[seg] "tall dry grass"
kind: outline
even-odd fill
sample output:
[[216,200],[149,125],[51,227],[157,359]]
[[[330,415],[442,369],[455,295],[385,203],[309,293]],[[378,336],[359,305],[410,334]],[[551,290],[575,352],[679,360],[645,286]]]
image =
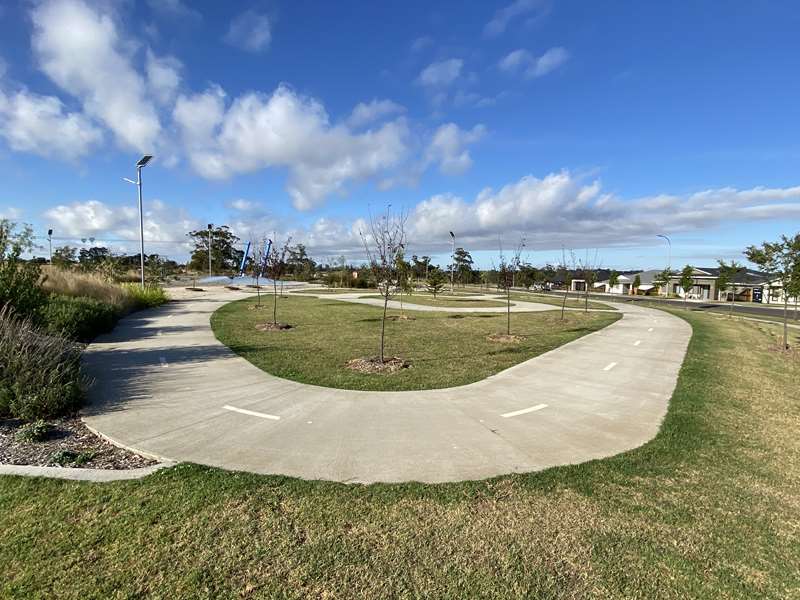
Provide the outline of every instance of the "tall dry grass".
[[120,314],[126,314],[138,307],[137,298],[128,287],[111,282],[103,276],[93,273],[85,273],[46,266],[42,268],[41,286],[46,292],[75,297],[89,297],[113,305]]

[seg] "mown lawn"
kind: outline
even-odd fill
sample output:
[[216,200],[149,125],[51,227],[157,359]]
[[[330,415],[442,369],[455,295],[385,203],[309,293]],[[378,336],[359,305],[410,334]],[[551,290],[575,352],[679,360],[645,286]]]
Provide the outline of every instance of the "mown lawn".
[[[493,300],[488,298],[484,299],[462,298],[444,295],[439,295],[435,298],[431,295],[414,293],[402,296],[402,302],[405,304],[416,304],[426,306],[435,306],[447,308],[473,308],[504,307],[508,304],[504,301]],[[382,299],[382,296],[377,294],[361,296],[361,298],[373,298]],[[392,301],[401,302],[401,297],[399,295],[390,297]]]
[[[256,329],[255,325],[271,319],[271,299],[267,299],[262,310],[250,310],[256,300],[250,298],[225,305],[212,316],[211,324],[218,339],[255,365],[272,374],[297,381],[330,387],[366,390],[407,390],[449,387],[474,382],[608,325],[618,319],[619,315],[604,313],[569,313],[562,322],[557,311],[533,313],[511,313],[512,333],[525,337],[521,342],[513,344],[491,342],[488,335],[505,332],[506,313],[448,313],[404,310],[413,320],[386,321],[386,355],[404,357],[412,366],[392,374],[366,374],[347,369],[346,364],[351,359],[378,355],[382,308],[327,299],[291,297],[279,301],[279,320],[294,326],[291,330],[280,332],[264,332]],[[400,315],[400,310],[393,310],[391,315]]]
[[704,314],[679,312],[693,324],[694,334],[669,411],[659,436],[645,446],[610,459],[478,482],[435,485],[346,485],[231,473],[187,464],[132,483],[94,484],[14,477],[0,477],[0,592],[4,597],[101,598],[386,598],[409,597],[450,598],[797,598],[800,593],[800,408],[800,357],[777,354],[773,327]]

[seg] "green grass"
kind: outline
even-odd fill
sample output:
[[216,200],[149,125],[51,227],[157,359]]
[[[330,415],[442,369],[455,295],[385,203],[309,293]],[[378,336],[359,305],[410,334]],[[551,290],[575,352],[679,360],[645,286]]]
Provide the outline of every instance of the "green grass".
[[[561,307],[563,302],[563,296],[559,295],[537,294],[522,292],[512,292],[511,297],[512,300],[526,301],[533,302]],[[577,308],[581,309],[585,308],[585,302],[583,298],[576,300],[575,294],[571,294],[568,299],[566,305],[567,308]],[[589,300],[587,308],[594,309],[617,310],[609,304]]]
[[474,382],[610,324],[617,319],[618,315],[570,313],[562,322],[556,312],[512,313],[512,333],[526,337],[521,343],[512,345],[492,342],[487,339],[488,334],[505,333],[506,313],[481,314],[473,313],[456,314],[437,312],[407,311],[415,320],[388,321],[386,325],[387,356],[398,355],[411,362],[412,367],[390,375],[362,374],[344,367],[350,359],[378,355],[382,308],[333,300],[291,297],[279,303],[279,320],[294,325],[294,329],[282,332],[264,332],[256,330],[255,325],[271,319],[271,302],[261,311],[248,309],[255,301],[251,298],[225,305],[212,316],[211,323],[217,338],[258,367],[278,376],[306,383],[339,388],[367,390],[406,390],[449,387]]
[[[450,308],[472,308],[505,307],[507,302],[496,301],[488,298],[484,299],[461,298],[457,297],[443,295],[439,295],[435,298],[431,295],[426,295],[414,293],[410,295],[404,295],[402,299],[404,304],[416,304],[426,306],[434,306]],[[379,294],[368,295],[360,296],[360,298],[374,298],[382,299]],[[391,300],[399,302],[401,297],[399,296],[392,296]]]
[[0,478],[0,596],[71,598],[386,598],[393,597],[469,598],[729,598],[797,598],[800,584],[798,517],[800,513],[800,406],[797,401],[800,357],[777,354],[774,326],[675,311],[689,320],[695,330],[670,407],[659,435],[645,446],[609,459],[483,481],[436,485],[347,485],[236,473],[185,464],[137,481],[97,484],[7,476]]

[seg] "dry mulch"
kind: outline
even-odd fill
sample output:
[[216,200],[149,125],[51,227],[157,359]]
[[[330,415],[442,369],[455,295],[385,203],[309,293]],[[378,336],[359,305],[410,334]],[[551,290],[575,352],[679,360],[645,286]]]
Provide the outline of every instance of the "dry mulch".
[[354,371],[367,374],[391,374],[410,367],[410,363],[399,357],[392,357],[385,359],[382,363],[378,357],[366,357],[349,360],[346,364],[347,368]]
[[[133,469],[157,464],[158,461],[146,458],[113,445],[90,431],[77,416],[46,421],[52,426],[43,441],[29,442],[16,439],[15,433],[25,422],[18,420],[0,420],[0,464],[43,466],[61,466],[103,469]],[[80,457],[77,463],[65,459],[59,464],[53,460],[59,452],[72,453],[74,457]]]
[[409,321],[416,320],[416,318],[408,315],[394,315],[390,316],[387,316],[387,320],[392,321]]
[[524,340],[524,337],[516,335],[500,334],[494,334],[487,336],[488,341],[503,343],[518,343]]
[[257,330],[262,331],[286,331],[293,328],[293,326],[289,324],[283,323],[274,323],[270,322],[268,323],[258,324],[255,326]]

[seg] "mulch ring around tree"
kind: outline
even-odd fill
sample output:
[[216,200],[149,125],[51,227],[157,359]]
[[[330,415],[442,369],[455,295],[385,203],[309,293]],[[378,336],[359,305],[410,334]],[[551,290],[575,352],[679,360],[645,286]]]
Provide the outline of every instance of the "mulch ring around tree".
[[40,441],[28,441],[21,439],[20,428],[24,425],[23,421],[12,419],[0,421],[0,464],[43,466],[57,466],[102,469],[128,469],[144,467],[156,464],[158,462],[113,445],[90,431],[77,416],[48,420],[46,430]]
[[350,360],[346,364],[346,368],[360,373],[369,374],[391,374],[402,370],[411,366],[409,362],[399,357],[393,357],[385,358],[382,363],[378,357],[363,357]]
[[492,334],[486,337],[490,341],[500,343],[518,343],[523,341],[525,337],[512,334]]
[[289,324],[283,323],[275,323],[270,322],[266,323],[258,324],[254,327],[260,331],[286,331],[291,329],[295,326]]
[[390,321],[405,321],[416,320],[416,318],[408,315],[390,315],[392,316],[387,316],[387,320]]

